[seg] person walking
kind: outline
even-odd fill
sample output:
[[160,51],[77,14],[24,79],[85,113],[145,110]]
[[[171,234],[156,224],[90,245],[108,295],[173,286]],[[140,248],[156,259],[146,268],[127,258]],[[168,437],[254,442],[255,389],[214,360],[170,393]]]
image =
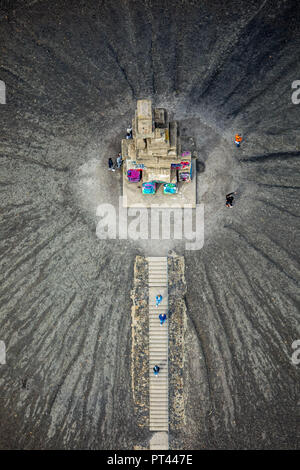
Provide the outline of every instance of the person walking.
[[236,134],[235,137],[235,143],[237,147],[240,147],[241,141],[242,143],[242,138],[241,134]]
[[232,208],[233,207],[233,203],[234,197],[232,196],[237,194],[237,192],[232,192],[226,195],[226,207],[228,207]]
[[160,368],[158,365],[156,365],[153,367],[154,375],[157,376],[158,375]]
[[156,307],[158,307],[162,301],[163,298],[161,294],[157,295],[156,296]]
[[117,168],[120,168],[122,164],[122,157],[121,152],[118,153],[117,162]]
[[109,170],[114,171],[115,171],[114,164],[112,159],[111,156],[108,160],[108,164]]
[[166,314],[159,314],[160,325],[163,325],[166,320],[167,317]]
[[132,139],[132,127],[128,128],[127,127],[126,139]]

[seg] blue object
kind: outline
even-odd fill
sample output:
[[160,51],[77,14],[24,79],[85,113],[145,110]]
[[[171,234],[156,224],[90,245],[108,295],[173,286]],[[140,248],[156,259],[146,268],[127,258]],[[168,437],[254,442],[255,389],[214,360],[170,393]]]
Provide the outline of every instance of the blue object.
[[178,190],[177,187],[177,185],[173,183],[168,183],[164,184],[164,191],[163,189],[164,194],[176,194]]
[[142,184],[142,193],[145,194],[155,194],[156,190],[156,183],[154,182],[147,182]]

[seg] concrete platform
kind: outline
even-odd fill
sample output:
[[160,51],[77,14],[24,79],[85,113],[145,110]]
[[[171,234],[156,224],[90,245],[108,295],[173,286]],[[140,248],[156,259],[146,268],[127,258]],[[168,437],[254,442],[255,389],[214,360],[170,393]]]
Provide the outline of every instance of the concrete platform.
[[154,433],[150,441],[150,450],[169,450],[168,433],[166,432],[157,432],[155,433]]
[[177,194],[172,195],[168,194],[167,195],[163,194],[163,184],[159,184],[157,191],[154,195],[146,195],[142,194],[142,181],[138,183],[129,183],[123,172],[123,196],[127,196],[123,200],[123,207],[141,207],[150,208],[152,204],[155,205],[173,208],[181,208],[185,207],[192,208],[196,208],[196,159],[193,159],[192,174],[192,181],[186,183],[182,182],[178,184],[179,189]]

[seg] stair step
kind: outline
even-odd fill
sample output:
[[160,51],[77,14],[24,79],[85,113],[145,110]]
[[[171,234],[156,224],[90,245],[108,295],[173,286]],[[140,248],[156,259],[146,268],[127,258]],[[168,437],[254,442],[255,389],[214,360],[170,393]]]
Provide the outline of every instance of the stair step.
[[167,425],[168,421],[168,416],[166,415],[161,415],[158,413],[155,415],[151,415],[150,418],[150,423],[160,423],[166,425]]
[[167,340],[168,338],[168,330],[166,327],[160,326],[159,322],[157,325],[149,327],[149,335],[150,341],[152,337],[156,339],[162,338],[163,340]]
[[150,419],[150,424],[151,422],[155,423],[160,422],[163,424],[166,424],[168,420],[167,419],[167,415],[162,415],[164,416],[155,415],[157,416],[151,416]]
[[159,403],[158,399],[159,401],[158,397],[156,402],[150,402],[150,412],[152,411],[156,413],[159,409],[158,407],[160,407],[165,410],[164,412],[168,412],[166,410],[168,409],[168,403],[167,396],[165,400],[164,398],[166,397],[163,397]]
[[152,417],[157,417],[168,418],[168,413],[167,413],[161,409],[161,410],[157,408],[157,409],[154,410],[150,409],[150,421]]
[[[157,432],[161,432],[165,431],[168,432],[168,428],[163,426],[158,427],[154,426],[150,426],[150,431]],[[163,450],[167,450],[167,447],[163,447]]]
[[157,307],[156,304],[155,300],[151,301],[150,301],[149,305],[149,309],[151,310],[156,309],[154,310],[158,310],[162,308],[168,308],[168,299],[163,299],[162,303],[160,303]]
[[[166,354],[163,358],[164,354],[160,352],[160,353],[155,355],[150,361],[149,367],[154,375],[153,368],[156,365],[158,365],[163,362],[168,360],[168,358]],[[163,370],[161,369],[159,373]],[[166,367],[165,365],[164,367]]]
[[152,322],[148,322],[150,323],[149,328],[149,332],[150,330],[151,334],[161,334],[165,332],[166,332],[166,335],[164,336],[168,337],[168,329],[166,323],[166,322],[162,325],[160,325],[160,323],[158,319],[152,319]]
[[148,271],[150,271],[152,269],[159,269],[157,268],[165,269],[166,271],[168,270],[168,266],[167,263],[161,262],[155,262],[157,263],[152,263],[148,265]]
[[153,274],[161,274],[165,276],[168,276],[168,270],[163,267],[156,267],[154,268],[149,270],[148,273],[148,277],[152,275]]
[[156,393],[157,397],[161,398],[161,395],[168,396],[168,388],[166,384],[165,385],[166,380],[165,380],[159,384],[151,386],[150,387],[150,392]]
[[[161,363],[160,361],[168,360],[166,359],[168,358],[164,359],[160,356],[161,357],[156,356],[158,357],[154,357],[150,362],[149,369],[153,374],[154,377],[153,367],[156,365],[159,365]],[[160,369],[159,374],[161,373],[163,369],[161,367],[161,371]],[[164,366],[164,370],[167,370],[166,366],[165,368]]]
[[[151,326],[150,325],[149,331],[150,333],[149,338],[150,336],[157,337],[161,337],[167,339],[168,339],[168,334],[166,334],[163,333],[166,331],[166,333],[167,333],[167,329],[166,327],[164,328],[158,324],[159,325]],[[164,329],[165,331],[163,331]]]
[[168,423],[166,422],[151,422],[150,425],[150,431],[168,431]]
[[162,270],[157,270],[155,271],[150,271],[148,274],[148,278],[152,277],[150,276],[156,276],[154,277],[161,276],[167,279],[168,277],[168,275],[166,271]]
[[163,402],[160,404],[157,402],[155,406],[153,406],[151,405],[150,409],[150,413],[153,413],[153,415],[157,416],[160,412],[162,416],[168,416],[168,414],[165,404],[166,406],[166,402]]
[[160,371],[158,375],[154,375],[153,371],[151,370],[149,371],[150,379],[150,387],[154,386],[156,387],[158,383],[159,386],[163,385],[167,387],[168,387],[168,385],[167,374],[163,375],[161,375]]
[[[153,367],[156,365],[158,365],[168,360],[168,358],[166,354],[164,358],[163,356],[165,355],[161,352],[160,351],[158,356],[158,354],[153,357],[154,358],[150,360],[150,363],[149,368],[152,372],[154,376]],[[163,368],[165,370],[167,370],[167,366],[166,365],[162,368],[160,365],[161,369],[158,373],[162,372]]]
[[160,273],[165,275],[168,276],[168,270],[163,266],[155,266],[157,267],[153,267],[148,270],[148,276],[149,276],[153,273]]
[[168,401],[168,397],[162,397],[159,402],[159,398],[157,396],[157,401],[155,402],[151,401],[150,404],[150,411],[154,409],[156,410],[158,405],[159,406],[161,405],[166,411],[167,409]]
[[150,263],[152,264],[148,266],[148,272],[152,271],[150,270],[162,269],[166,271],[167,273],[168,269],[168,265],[165,263],[161,262],[159,263]]
[[165,410],[167,410],[168,401],[168,397],[163,396],[162,398],[157,397],[157,401],[150,401],[150,411],[155,408],[156,411],[158,405],[164,407]]
[[162,342],[162,344],[167,344],[168,342],[168,336],[157,332],[154,334],[150,335],[149,344],[154,343]]
[[[167,345],[163,346],[156,346],[156,347],[152,344],[149,350],[150,355],[153,353],[157,356],[158,354],[162,354],[168,356],[168,350]],[[150,356],[150,360],[150,361],[152,360]],[[154,361],[154,358],[153,359]]]
[[155,397],[151,398],[150,396],[150,407],[161,401],[162,402],[166,404],[168,401],[168,396],[166,395],[162,395],[162,397]]
[[[151,334],[156,335],[161,335],[164,337],[168,338],[168,329],[167,329],[165,324],[161,326],[159,321],[153,324],[150,324],[150,326],[149,331],[150,329]],[[166,333],[166,334],[163,333],[167,332]]]
[[150,422],[150,428],[153,427],[167,427],[168,425],[168,420],[166,419],[151,419]]
[[162,270],[151,270],[153,271],[149,271],[148,275],[150,276],[148,277],[155,276],[161,276],[166,278],[167,280],[168,275],[166,271]]
[[150,420],[150,429],[157,428],[161,429],[167,427],[168,425],[168,420],[159,420],[154,419],[156,420]]
[[168,285],[168,283],[166,282],[149,282],[149,287],[167,287]]
[[[160,426],[150,425],[150,431],[158,432],[161,431],[166,431],[166,432],[168,431],[168,427],[164,426]],[[162,449],[166,450],[165,447]]]
[[154,391],[160,393],[162,391],[166,392],[168,389],[168,385],[166,384],[166,380],[164,380],[159,383],[155,384],[151,383],[150,386],[150,391]]
[[152,272],[156,272],[156,271],[165,273],[167,276],[168,271],[167,267],[163,265],[157,265],[155,266],[151,266],[148,271],[148,274],[151,274]]
[[[168,354],[168,341],[166,338],[165,342],[163,339],[155,339],[153,336],[149,342],[149,353],[164,353]],[[150,359],[151,361],[151,356]]]
[[156,343],[159,341],[163,342],[161,343],[164,344],[168,344],[168,337],[167,335],[163,335],[158,329],[158,331],[154,331],[150,330],[151,333],[149,341],[149,344],[154,341]]
[[167,313],[168,309],[168,307],[167,305],[163,305],[158,307],[155,306],[155,304],[151,304],[153,305],[149,305],[149,313],[152,314]]
[[168,384],[166,378],[166,376],[162,377],[159,378],[151,374],[150,378],[151,377],[153,377],[153,380],[150,379],[150,389],[154,389],[154,388],[160,391],[160,388],[158,387],[162,387],[163,390],[168,390]]
[[158,267],[163,267],[167,270],[168,269],[168,265],[167,263],[163,261],[158,261],[160,262],[155,262],[148,265],[148,268],[149,270],[154,269]]
[[151,277],[148,282],[149,282],[149,285],[151,288],[150,284],[159,284],[159,286],[153,286],[156,287],[163,287],[163,288],[167,287],[168,281],[167,279],[160,276],[156,276],[158,277]]
[[157,307],[154,305],[150,305],[149,308],[149,314],[152,315],[157,315],[157,316],[161,313],[167,313],[168,311],[168,306],[166,305],[164,305]]
[[168,383],[167,376],[161,376],[159,379],[158,376],[153,376],[155,375],[151,373],[150,376],[150,389],[156,388],[155,389],[159,388],[158,389],[159,392],[160,388],[157,387],[161,387],[165,390],[169,389],[168,388]]
[[154,273],[149,273],[148,279],[148,283],[151,279],[153,279],[161,278],[165,281],[169,280],[168,279],[167,275],[165,273],[161,272],[158,272]]
[[152,307],[152,309],[149,309],[149,318],[154,319],[154,318],[158,320],[160,314],[168,314],[168,308],[163,306],[163,307],[158,308]]
[[154,276],[150,278],[149,279],[148,281],[149,285],[154,283],[157,284],[163,284],[155,287],[159,287],[166,288],[168,284],[168,279],[164,277],[160,276]]
[[162,273],[167,276],[168,274],[168,270],[163,266],[155,266],[157,267],[153,267],[148,270],[148,276],[152,274],[150,273]]
[[162,346],[167,346],[168,342],[168,337],[166,336],[162,336],[157,333],[156,335],[151,335],[149,342],[150,346],[151,344],[155,345],[156,344],[160,344],[160,342]]
[[160,380],[161,382],[163,378],[165,382],[168,375],[169,374],[165,373],[164,374],[160,371],[158,375],[159,376],[155,376],[152,369],[151,371],[150,369],[150,375],[151,373],[150,377],[153,377],[153,381],[154,380],[157,382],[159,380],[158,378],[160,375]]
[[168,277],[168,275],[166,271],[164,270],[152,270],[150,271],[149,271],[148,275],[149,277],[154,276],[162,276],[166,278]]
[[163,335],[160,331],[160,333],[156,332],[156,333],[151,335],[150,338],[149,343],[150,345],[152,341],[156,342],[161,341],[163,343],[167,343],[168,341],[168,337],[167,335]]
[[168,328],[166,320],[162,326],[158,318],[149,318],[149,333],[162,334],[164,335],[165,333],[165,337],[168,337]]
[[168,358],[168,352],[167,348],[151,348],[150,352],[150,356],[153,352],[154,355],[153,358],[150,358],[150,362],[153,363],[156,361],[160,362],[163,360],[169,359]]

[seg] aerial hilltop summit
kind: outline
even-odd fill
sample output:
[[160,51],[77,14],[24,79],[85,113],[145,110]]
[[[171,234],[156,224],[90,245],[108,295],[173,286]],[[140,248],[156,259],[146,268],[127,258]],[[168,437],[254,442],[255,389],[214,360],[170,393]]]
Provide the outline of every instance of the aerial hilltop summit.
[[[126,189],[127,183],[142,183],[137,185],[139,192],[145,195],[156,194],[160,184],[162,188],[162,193],[167,196],[163,199],[169,199],[173,195],[173,208],[175,199],[181,200],[180,206],[181,208],[184,199],[186,203],[193,203],[193,201],[187,200],[183,197],[182,184],[189,183],[192,181],[193,169],[191,153],[190,151],[181,152],[181,144],[178,131],[178,125],[176,121],[169,122],[166,109],[162,108],[152,108],[152,104],[151,100],[138,100],[135,115],[132,121],[132,127],[129,131],[126,138],[122,140],[122,155],[124,162],[124,195],[126,195]],[[132,192],[132,188],[127,191]]]

